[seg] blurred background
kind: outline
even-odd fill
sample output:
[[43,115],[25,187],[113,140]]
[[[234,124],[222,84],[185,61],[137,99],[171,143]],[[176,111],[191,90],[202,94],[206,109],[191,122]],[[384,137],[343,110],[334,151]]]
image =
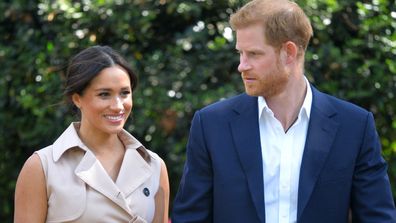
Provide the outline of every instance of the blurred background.
[[[237,71],[239,57],[234,48],[235,39],[228,23],[229,15],[248,1],[241,0],[121,0],[1,0],[0,8],[0,222],[13,222],[13,199],[16,178],[24,162],[34,151],[52,143],[71,122],[77,120],[63,101],[63,83],[66,64],[72,55],[89,46],[96,45],[109,45],[124,55],[139,76],[139,84],[134,96],[133,114],[126,126],[127,130],[137,137],[146,147],[158,153],[165,161],[168,168],[171,186],[171,203],[177,190],[185,158],[185,149],[191,118],[196,110],[215,101],[243,92],[243,84]],[[394,193],[396,195],[396,36],[396,0],[384,0],[358,1],[354,0],[297,0],[310,18],[314,29],[314,35],[306,55],[306,75],[313,85],[323,91],[358,104],[374,113],[383,149],[383,155],[389,163],[389,172]]]

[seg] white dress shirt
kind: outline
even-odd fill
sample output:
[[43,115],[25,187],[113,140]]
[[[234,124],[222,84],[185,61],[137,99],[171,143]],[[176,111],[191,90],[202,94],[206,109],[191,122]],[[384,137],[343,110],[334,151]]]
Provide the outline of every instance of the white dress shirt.
[[264,191],[265,211],[265,216],[266,222],[273,223],[295,223],[297,219],[297,210],[298,192],[299,178],[301,163],[306,137],[312,102],[312,94],[309,82],[305,78],[307,85],[307,92],[302,106],[299,112],[297,120],[294,123],[285,133],[281,124],[276,118],[263,97],[258,97],[258,108],[260,132],[260,136],[263,164]]

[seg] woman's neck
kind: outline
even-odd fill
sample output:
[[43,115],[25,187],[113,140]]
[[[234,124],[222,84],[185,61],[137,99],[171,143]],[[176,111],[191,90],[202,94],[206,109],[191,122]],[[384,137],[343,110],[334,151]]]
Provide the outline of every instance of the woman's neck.
[[107,153],[105,152],[110,152],[114,149],[119,149],[120,147],[124,147],[117,134],[110,134],[103,132],[94,130],[90,128],[88,128],[82,124],[81,125],[78,133],[81,140],[90,150],[96,154]]

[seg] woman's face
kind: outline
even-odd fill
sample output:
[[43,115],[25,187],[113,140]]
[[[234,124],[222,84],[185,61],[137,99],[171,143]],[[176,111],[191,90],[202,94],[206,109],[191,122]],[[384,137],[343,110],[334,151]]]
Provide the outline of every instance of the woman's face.
[[75,93],[72,97],[73,102],[81,110],[81,124],[80,131],[89,131],[86,133],[109,134],[116,134],[121,131],[131,111],[133,105],[132,98],[132,90],[129,75],[122,67],[116,65],[102,70],[91,82],[81,95]]

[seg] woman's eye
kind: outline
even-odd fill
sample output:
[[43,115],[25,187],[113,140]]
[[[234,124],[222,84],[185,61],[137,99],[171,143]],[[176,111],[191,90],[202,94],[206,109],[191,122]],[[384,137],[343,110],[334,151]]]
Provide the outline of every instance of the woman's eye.
[[128,91],[122,91],[121,93],[122,94],[120,95],[125,97],[127,96],[132,92]]
[[111,95],[107,92],[102,92],[98,94],[98,96],[103,98],[106,97],[110,96]]

